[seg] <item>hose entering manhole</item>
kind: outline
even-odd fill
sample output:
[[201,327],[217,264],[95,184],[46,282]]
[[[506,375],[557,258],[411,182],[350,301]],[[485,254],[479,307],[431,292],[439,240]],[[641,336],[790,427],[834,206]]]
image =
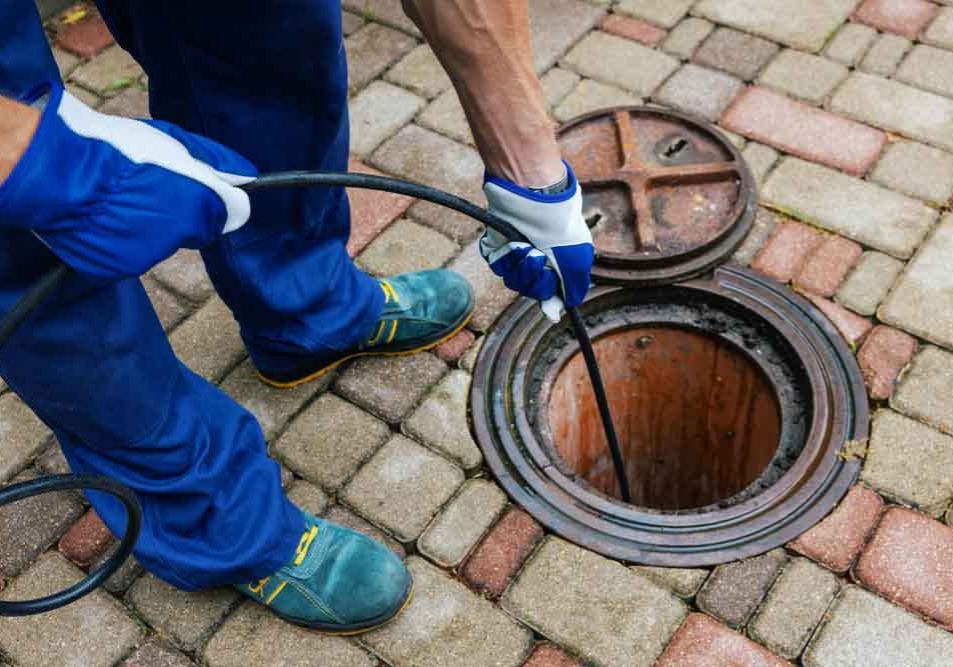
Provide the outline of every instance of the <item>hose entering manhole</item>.
[[[71,588],[41,599],[20,601],[0,601],[0,616],[22,616],[48,612],[71,603],[92,592],[118,570],[131,554],[141,528],[142,511],[133,491],[113,480],[97,476],[79,475],[59,475],[11,485],[0,490],[0,507],[33,496],[70,489],[89,489],[110,493],[121,500],[127,512],[127,526],[118,550],[102,567]],[[263,175],[241,187],[247,191],[281,188],[339,186],[382,191],[405,195],[447,207],[479,221],[514,241],[526,241],[525,237],[510,224],[467,200],[425,185],[377,175],[340,172],[295,171]],[[576,309],[566,307],[568,319],[583,354],[598,406],[623,501],[630,502],[631,498],[620,448],[602,378],[584,320]],[[0,323],[0,349],[4,346],[31,314],[61,288],[73,273],[61,263],[38,280],[13,307]]]

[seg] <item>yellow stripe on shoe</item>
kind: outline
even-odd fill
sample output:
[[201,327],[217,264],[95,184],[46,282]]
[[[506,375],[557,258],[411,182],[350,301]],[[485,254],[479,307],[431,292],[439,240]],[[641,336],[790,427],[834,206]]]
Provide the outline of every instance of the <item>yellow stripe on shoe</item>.
[[285,587],[287,584],[286,580],[280,583],[280,584],[268,598],[265,602],[265,606],[269,606]]
[[312,543],[318,532],[318,526],[312,526],[310,530],[303,534],[296,550],[296,556],[294,560],[294,565],[301,565],[306,557]]

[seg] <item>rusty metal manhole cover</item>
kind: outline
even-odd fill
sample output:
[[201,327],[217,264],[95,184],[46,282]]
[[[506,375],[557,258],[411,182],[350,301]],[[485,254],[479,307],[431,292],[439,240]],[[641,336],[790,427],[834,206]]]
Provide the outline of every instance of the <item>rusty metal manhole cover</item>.
[[566,159],[572,165],[584,190],[584,211],[593,231],[597,254],[593,275],[596,282],[629,285],[669,283],[703,273],[726,260],[751,229],[756,203],[753,179],[737,149],[712,126],[687,115],[660,108],[638,106],[608,109],[574,119],[558,130],[558,141]]

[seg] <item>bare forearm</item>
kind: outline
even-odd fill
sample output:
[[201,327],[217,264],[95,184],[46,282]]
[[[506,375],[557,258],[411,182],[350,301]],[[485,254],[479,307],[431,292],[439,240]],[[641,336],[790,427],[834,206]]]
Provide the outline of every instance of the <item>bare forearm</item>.
[[477,146],[489,171],[526,187],[540,187],[550,185],[562,178],[563,170],[551,123],[546,112],[541,87],[533,65],[526,0],[404,0],[405,10],[420,28],[453,81],[473,132]]
[[39,122],[40,115],[39,111],[0,96],[0,185],[5,181],[27,148]]

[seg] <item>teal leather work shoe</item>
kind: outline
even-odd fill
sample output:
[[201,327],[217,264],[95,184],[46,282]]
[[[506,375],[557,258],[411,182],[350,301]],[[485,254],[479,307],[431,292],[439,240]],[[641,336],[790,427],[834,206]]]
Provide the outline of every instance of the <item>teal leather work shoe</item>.
[[385,305],[379,320],[365,340],[347,351],[330,356],[326,352],[285,369],[257,368],[259,377],[264,383],[281,388],[290,388],[318,378],[349,359],[372,355],[403,355],[416,353],[433,348],[459,332],[469,321],[473,307],[473,295],[469,283],[460,275],[449,270],[437,269],[397,275],[378,281],[385,298]]
[[307,525],[292,560],[274,574],[259,581],[236,586],[242,593],[266,606],[286,621],[332,635],[346,635],[362,633],[383,625],[402,611],[411,599],[413,588],[411,576],[401,560],[391,551],[379,543],[361,534],[304,513]]

